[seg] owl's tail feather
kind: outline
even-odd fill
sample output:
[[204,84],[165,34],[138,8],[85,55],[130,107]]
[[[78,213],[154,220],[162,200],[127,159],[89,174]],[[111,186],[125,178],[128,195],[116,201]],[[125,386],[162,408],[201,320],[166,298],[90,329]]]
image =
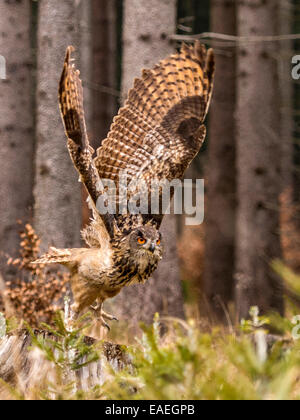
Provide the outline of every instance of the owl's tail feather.
[[44,255],[38,259],[32,262],[31,264],[38,264],[42,265],[47,264],[66,264],[71,262],[75,259],[70,249],[59,249],[52,247],[51,247],[48,253]]

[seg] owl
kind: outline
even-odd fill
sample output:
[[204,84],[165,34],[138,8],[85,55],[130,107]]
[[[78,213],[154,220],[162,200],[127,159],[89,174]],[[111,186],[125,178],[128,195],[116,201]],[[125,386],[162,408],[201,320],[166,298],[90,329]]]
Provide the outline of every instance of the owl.
[[[76,68],[71,57],[74,48],[68,46],[59,87],[59,99],[60,109],[67,139],[67,145],[71,158],[88,193],[88,201],[93,214],[90,225],[82,231],[82,236],[88,247],[79,249],[62,249],[50,248],[49,252],[33,264],[62,264],[69,268],[71,275],[71,285],[74,301],[72,308],[75,317],[90,308],[105,327],[109,328],[107,321],[117,319],[103,311],[103,302],[107,299],[116,296],[124,286],[136,283],[144,283],[156,269],[163,255],[163,239],[159,230],[163,217],[163,211],[159,214],[133,214],[117,211],[113,214],[98,211],[97,202],[107,194],[102,179],[114,181],[118,192],[120,173],[125,171],[129,182],[142,181],[150,193],[153,180],[167,180],[182,179],[185,171],[199,151],[206,135],[204,122],[211,100],[215,65],[213,52],[197,41],[192,45],[183,44],[180,51],[171,55],[160,62],[152,70],[143,70],[141,77],[136,79],[125,104],[114,119],[107,137],[95,154],[89,143],[83,107],[83,91],[79,72]],[[117,192],[115,200],[121,195]]]

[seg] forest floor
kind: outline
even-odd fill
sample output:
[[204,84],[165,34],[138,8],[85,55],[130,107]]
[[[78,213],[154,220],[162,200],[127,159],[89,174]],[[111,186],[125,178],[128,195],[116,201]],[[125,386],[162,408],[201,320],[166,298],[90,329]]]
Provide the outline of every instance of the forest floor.
[[[209,328],[193,319],[186,321],[171,319],[160,319],[157,315],[152,326],[141,325],[139,333],[134,337],[126,337],[126,328],[120,336],[121,327],[115,327],[109,337],[110,342],[89,340],[85,338],[91,327],[87,320],[81,320],[81,328],[69,330],[65,322],[63,313],[57,313],[53,327],[42,325],[43,333],[38,333],[29,328],[26,337],[31,337],[31,347],[24,346],[23,333],[17,332],[15,320],[0,320],[0,359],[4,352],[2,343],[6,343],[14,337],[18,337],[20,344],[16,345],[7,359],[10,364],[19,350],[21,363],[12,363],[19,368],[14,382],[11,378],[0,379],[0,398],[7,399],[44,400],[110,399],[125,400],[296,400],[300,398],[300,317],[295,317],[297,310],[289,303],[289,318],[282,318],[276,315],[260,318],[257,308],[252,308],[250,320],[242,322],[239,326]],[[30,366],[25,350],[35,362],[35,367]],[[107,347],[112,355],[107,356]]]

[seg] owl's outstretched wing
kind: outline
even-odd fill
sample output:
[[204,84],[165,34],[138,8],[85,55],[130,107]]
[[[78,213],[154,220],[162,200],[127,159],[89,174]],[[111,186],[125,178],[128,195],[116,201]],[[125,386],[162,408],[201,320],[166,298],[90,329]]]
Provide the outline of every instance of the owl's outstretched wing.
[[[114,119],[110,132],[98,150],[95,162],[100,178],[113,180],[118,183],[120,171],[125,171],[129,181],[144,180],[150,190],[151,180],[166,180],[171,181],[176,178],[182,178],[186,169],[197,154],[205,138],[206,132],[203,123],[207,113],[212,94],[214,71],[214,55],[211,49],[207,51],[204,45],[197,41],[193,46],[183,45],[180,52],[174,54],[163,60],[153,70],[144,70],[141,78],[135,80],[134,87],[130,92],[125,105]],[[163,215],[159,217],[152,217],[160,224]]]
[[[71,58],[73,47],[68,47],[67,50],[62,74],[59,86],[59,102],[61,114],[65,129],[66,135],[68,139],[68,150],[75,166],[80,175],[80,178],[86,188],[90,198],[90,205],[95,212],[97,200],[103,192],[98,172],[94,165],[93,156],[94,151],[90,146],[87,133],[83,104],[83,89],[79,70],[76,70]],[[110,237],[113,237],[115,219],[113,215],[105,214],[107,215],[100,215],[105,228]],[[98,215],[96,219],[100,222]]]
[[[107,138],[97,152],[97,158],[93,160],[93,150],[89,144],[84,115],[82,86],[78,71],[71,62],[72,47],[68,47],[59,89],[60,108],[68,141],[68,147],[71,157],[90,196],[92,204],[95,208],[99,196],[103,194],[101,179],[113,180],[118,188],[119,175],[121,171],[126,173],[128,181],[144,180],[150,192],[152,180],[166,180],[171,181],[175,178],[181,178],[189,165],[198,152],[205,138],[206,131],[203,123],[209,107],[213,87],[214,65],[213,50],[208,50],[197,40],[193,46],[183,45],[181,51],[163,60],[153,70],[144,70],[141,78],[135,80],[134,87],[129,93],[128,99],[115,118]],[[100,217],[110,237],[114,237],[117,216],[101,213]],[[152,217],[159,226],[163,215]]]

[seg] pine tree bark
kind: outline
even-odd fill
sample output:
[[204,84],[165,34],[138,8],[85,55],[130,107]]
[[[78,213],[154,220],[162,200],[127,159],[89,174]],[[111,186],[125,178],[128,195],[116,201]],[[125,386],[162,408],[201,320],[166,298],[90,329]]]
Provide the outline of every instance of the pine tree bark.
[[[235,121],[234,116],[236,97],[236,49],[224,46],[216,45],[216,73],[213,100],[209,116],[209,133],[208,160],[205,177],[207,184],[205,222],[205,258],[204,281],[204,294],[209,306],[209,313],[218,321],[226,321],[226,311],[230,302],[234,300],[234,265],[235,243],[236,194],[235,141]],[[213,32],[232,35],[236,35],[236,7],[234,3],[226,0],[211,1],[211,28]]]
[[117,105],[116,86],[117,78],[116,71],[117,59],[116,55],[117,51],[117,28],[116,17],[117,11],[116,0],[92,0],[92,38],[93,56],[92,77],[93,99],[93,127],[92,127],[94,147],[99,147],[102,140],[106,138],[108,132],[113,118],[117,111]]
[[[117,7],[116,0],[82,0],[82,5],[86,15],[85,22],[81,26],[83,37],[83,41],[81,49],[85,56],[85,60],[82,60],[81,68],[84,68],[86,77],[83,78],[85,110],[88,132],[91,146],[96,150],[100,146],[102,141],[108,134],[113,118],[116,114],[118,110],[117,77]],[[83,188],[83,226],[88,225],[91,215],[91,213],[86,202],[87,196],[85,188]],[[89,15],[89,24],[87,25],[87,15]]]
[[[290,59],[293,55],[293,43],[290,41],[282,41],[280,44],[280,56],[278,61],[279,69],[280,93],[281,126],[282,146],[282,184],[281,207],[281,234],[284,260],[291,268],[296,270],[299,266],[299,261],[296,250],[299,249],[300,241],[297,226],[298,225],[296,203],[294,203],[294,178],[295,167],[294,163],[293,114],[293,82],[290,73]],[[280,0],[280,10],[278,20],[279,33],[284,35],[292,33],[292,5],[285,0]]]
[[40,0],[39,4],[38,45],[37,95],[36,99],[37,107],[37,139],[36,162],[36,175],[34,193],[35,200],[34,217],[35,227],[42,240],[42,250],[47,249],[49,245],[54,244],[59,247],[76,246],[80,244],[81,212],[81,191],[78,176],[69,157],[66,145],[66,140],[58,108],[58,87],[65,51],[68,45],[79,46],[79,23],[78,12],[81,3],[74,0],[57,1],[53,0]]
[[[122,90],[124,98],[132,86],[134,78],[140,76],[142,68],[150,68],[163,58],[174,51],[167,37],[175,32],[176,22],[176,0],[150,0],[143,2],[136,0],[125,0],[123,39],[123,69]],[[119,315],[121,319],[129,320],[132,325],[140,321],[151,323],[156,312],[179,317],[184,317],[182,293],[176,245],[176,216],[166,215],[162,227],[162,233],[165,240],[165,255],[152,279],[144,285],[136,285],[123,289],[120,295],[114,301],[115,313]]]
[[[30,0],[25,0],[21,2],[14,2],[2,1],[0,5],[0,54],[6,59],[6,80],[0,80],[0,99],[1,103],[0,122],[1,143],[0,160],[0,175],[1,179],[0,192],[0,252],[16,257],[19,246],[19,240],[17,220],[28,221],[31,215],[32,199],[34,147],[32,80],[32,53],[30,36],[31,32],[31,4]],[[14,273],[6,264],[6,259],[2,253],[0,257],[1,265],[1,270],[6,279]]]
[[80,72],[84,93],[84,107],[86,123],[89,137],[92,141],[93,107],[93,87],[91,82],[93,73],[93,55],[92,44],[93,40],[92,21],[93,17],[92,0],[79,0],[78,4],[79,22],[80,31],[79,38],[80,47],[79,50],[79,58],[78,67],[80,68]]
[[[284,40],[280,42],[280,55],[278,60],[279,74],[280,100],[281,122],[281,135],[284,140],[282,143],[282,187],[283,191],[290,195],[291,205],[293,195],[292,191],[294,166],[293,157],[294,148],[293,131],[293,81],[290,72],[290,60],[293,55],[293,42]],[[292,34],[292,5],[286,0],[279,0],[278,27],[278,31],[280,35]]]
[[[245,43],[239,48],[238,57],[238,71],[237,126],[238,207],[237,215],[236,270],[237,289],[236,298],[238,312],[241,317],[247,317],[250,307],[256,305],[263,312],[274,310],[283,313],[284,306],[283,301],[282,284],[272,271],[269,263],[275,258],[281,258],[279,211],[279,197],[282,183],[281,174],[281,147],[278,70],[276,59],[277,44],[273,42],[261,42],[259,43]],[[241,0],[238,5],[238,35],[243,36],[276,35],[277,10],[275,2],[265,2],[254,0],[250,2]]]
[[[93,40],[92,21],[93,17],[92,0],[80,0],[79,8],[80,42],[80,62],[77,63],[80,70],[80,74],[82,82],[84,95],[84,103],[85,117],[88,135],[92,145],[94,139],[93,130],[93,101],[94,87],[92,83],[93,67],[93,51],[92,44]],[[82,228],[89,224],[91,213],[87,203],[87,198],[88,196],[85,188],[82,184],[81,188],[82,202]],[[92,147],[96,147],[94,143]]]

